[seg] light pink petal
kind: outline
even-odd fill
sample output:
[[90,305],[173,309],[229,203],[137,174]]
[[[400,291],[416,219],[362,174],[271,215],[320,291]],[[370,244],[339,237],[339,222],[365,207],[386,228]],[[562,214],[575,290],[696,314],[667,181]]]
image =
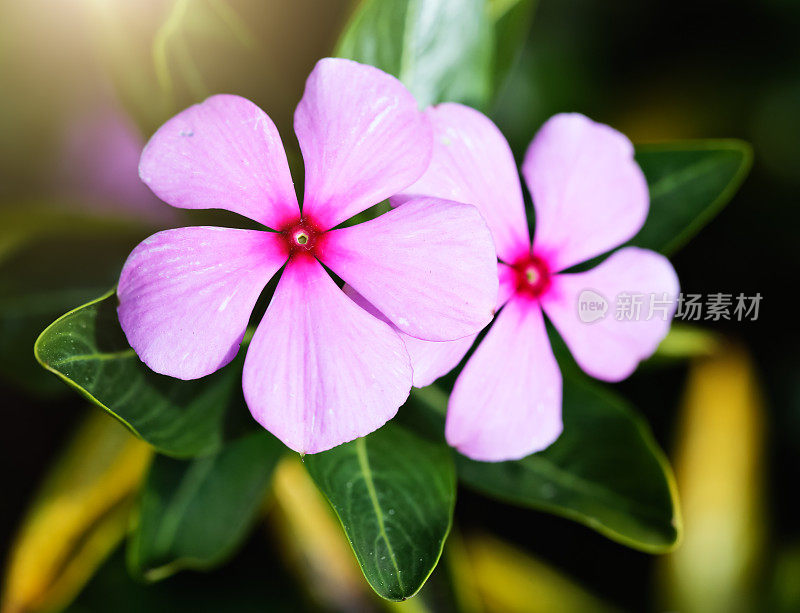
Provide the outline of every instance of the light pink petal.
[[400,204],[411,196],[433,196],[445,199],[473,204],[480,210],[491,230],[499,258],[511,263],[530,251],[530,240],[519,176],[513,155],[503,135],[488,117],[473,109],[456,103],[446,103],[425,110],[434,128],[434,150],[430,165],[423,176],[400,196],[392,199],[392,204]]
[[447,341],[461,338],[479,332],[492,318],[498,293],[497,262],[490,233],[476,208],[471,205],[421,197],[366,223],[328,232],[320,259],[405,333],[424,340]]
[[474,334],[457,340],[437,342],[421,340],[401,333],[411,360],[414,375],[413,382],[414,387],[422,388],[432,384],[438,379],[453,370],[465,356],[479,334]]
[[649,194],[645,177],[633,157],[633,146],[624,135],[606,125],[595,123],[581,114],[559,114],[547,121],[537,134],[526,153],[522,171],[533,198],[535,213],[534,251],[546,259],[559,271],[606,252],[633,237],[643,225],[649,209]]
[[359,294],[350,285],[345,285],[343,290],[354,302],[371,314],[388,323],[395,329],[404,342],[410,358],[413,372],[413,386],[419,388],[426,387],[455,368],[468,351],[478,334],[451,341],[434,342],[417,339],[401,332],[379,311]]
[[140,177],[159,198],[176,207],[192,209],[216,208],[230,210],[278,230],[300,214],[284,150],[278,133],[271,119],[253,103],[241,97],[230,95],[216,95],[183,111],[165,123],[152,137],[142,153],[139,168]]
[[300,453],[316,453],[365,435],[375,430],[392,418],[408,396],[412,382],[412,371],[408,355],[401,339],[391,327],[360,308],[341,291],[320,264],[313,258],[298,257],[291,259],[280,280],[271,303],[251,342],[244,365],[243,388],[248,406],[255,419],[292,449]]
[[237,353],[252,310],[263,288],[286,260],[285,247],[275,234],[261,231],[209,227],[190,227],[164,231],[151,236],[136,247],[124,265],[117,290],[120,303],[118,311],[121,326],[130,344],[144,363],[156,372],[182,379],[194,379],[210,374],[231,361]]
[[303,213],[324,229],[331,228],[369,207],[382,201],[413,183],[426,169],[431,155],[432,137],[429,122],[419,110],[413,97],[398,80],[376,68],[343,59],[326,58],[319,61],[307,80],[304,95],[295,112],[295,128],[305,163],[305,190]]
[[496,308],[498,310],[513,296],[517,288],[517,275],[513,268],[498,261],[498,267],[499,287],[498,298]]
[[[619,250],[593,269],[583,273],[554,275],[550,289],[542,298],[542,306],[563,338],[580,367],[591,376],[608,381],[617,381],[628,377],[635,369],[640,361],[650,356],[668,332],[679,292],[679,284],[674,269],[666,258],[652,251],[631,247]],[[589,303],[607,303],[608,309],[604,317],[597,316],[603,312]],[[635,305],[640,302],[638,317]]]
[[502,461],[518,459],[545,448],[557,439],[562,430],[561,411],[562,387],[561,373],[552,352],[540,308],[535,302],[522,298],[514,298],[506,304],[489,331],[467,363],[457,380],[449,401],[446,425],[446,436],[448,443],[470,458],[483,461]]

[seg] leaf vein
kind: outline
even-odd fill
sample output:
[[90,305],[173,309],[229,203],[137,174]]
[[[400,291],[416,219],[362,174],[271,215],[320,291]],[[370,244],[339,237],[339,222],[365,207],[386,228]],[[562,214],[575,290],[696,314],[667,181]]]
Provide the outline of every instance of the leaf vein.
[[366,451],[365,439],[363,437],[356,440],[356,452],[359,465],[364,475],[364,481],[377,519],[379,531],[379,536],[384,540],[393,566],[397,575],[397,581],[401,591],[405,592],[396,556],[386,531],[385,522],[385,517],[379,503],[371,469]]

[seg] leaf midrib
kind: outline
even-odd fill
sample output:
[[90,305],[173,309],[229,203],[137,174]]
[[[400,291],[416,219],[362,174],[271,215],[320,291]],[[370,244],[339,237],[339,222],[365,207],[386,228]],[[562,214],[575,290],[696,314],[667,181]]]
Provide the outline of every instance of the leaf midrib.
[[366,448],[365,438],[363,437],[356,440],[356,453],[359,465],[364,477],[364,481],[377,519],[380,537],[384,540],[393,566],[395,570],[398,584],[402,592],[406,592],[402,581],[396,556],[385,529],[385,518],[379,503]]
[[73,355],[58,361],[50,362],[50,365],[55,368],[58,367],[75,362],[92,360],[105,361],[117,359],[124,359],[137,356],[132,348],[116,351],[118,352],[97,353]]

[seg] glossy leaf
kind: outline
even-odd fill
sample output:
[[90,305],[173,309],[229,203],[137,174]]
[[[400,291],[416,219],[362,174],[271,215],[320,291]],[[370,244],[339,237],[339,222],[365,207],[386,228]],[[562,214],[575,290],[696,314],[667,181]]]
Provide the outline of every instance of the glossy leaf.
[[689,240],[723,208],[736,192],[749,171],[752,161],[752,150],[746,142],[735,140],[701,140],[693,141],[636,146],[636,159],[646,176],[650,189],[650,211],[644,226],[637,236],[632,240],[632,244],[656,250],[668,254],[674,252]]
[[[89,399],[106,410],[162,453],[178,457],[188,457],[211,453],[219,449],[226,435],[226,411],[240,397],[241,358],[214,374],[196,381],[184,381],[156,374],[141,362],[129,345],[119,325],[116,311],[117,299],[113,291],[62,316],[42,332],[35,345],[35,354],[40,363]],[[231,410],[231,418],[247,419],[243,403]]]
[[391,423],[372,434],[322,453],[304,457],[306,466],[317,485],[329,500],[340,520],[366,578],[375,591],[384,598],[397,601],[411,597],[422,587],[439,560],[444,542],[450,529],[455,499],[455,473],[450,452],[446,446],[426,441]]
[[550,448],[517,461],[497,463],[475,462],[462,456],[458,458],[459,477],[469,486],[490,496],[564,516],[582,523],[623,544],[646,551],[659,552],[671,549],[679,539],[681,523],[673,475],[664,455],[646,425],[621,398],[595,385],[565,376],[563,395],[564,433]]
[[200,570],[211,568],[223,561],[241,544],[256,519],[275,465],[285,449],[279,441],[264,431],[258,431],[227,444],[218,454],[190,460],[178,460],[158,455],[150,468],[139,502],[138,524],[129,541],[128,561],[131,572],[148,580],[158,580],[185,568]]
[[0,611],[60,611],[89,580],[97,568],[125,536],[135,495],[143,479],[152,454],[150,447],[134,437],[115,421],[99,412],[92,411],[54,464],[25,516],[11,549],[3,585]]
[[415,96],[421,107],[445,101],[462,102],[478,108],[485,106],[491,96],[493,29],[484,0],[367,0],[361,3],[345,30],[337,46],[336,55],[376,66],[400,79]]

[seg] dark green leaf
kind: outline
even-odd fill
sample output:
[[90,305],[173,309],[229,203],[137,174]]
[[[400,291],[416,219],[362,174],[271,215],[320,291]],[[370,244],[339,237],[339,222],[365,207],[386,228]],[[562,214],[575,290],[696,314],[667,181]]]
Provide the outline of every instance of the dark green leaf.
[[480,108],[486,105],[491,95],[493,31],[484,0],[365,0],[359,7],[344,32],[337,46],[336,55],[373,65],[397,77],[408,87],[422,107],[445,101],[461,102]]
[[139,505],[138,524],[128,543],[128,564],[133,573],[148,580],[158,580],[186,568],[199,570],[208,569],[227,559],[242,542],[255,521],[274,467],[285,447],[265,431],[258,431],[228,444],[218,454],[192,460],[176,460],[162,455],[156,456],[148,474]]
[[445,445],[428,442],[391,423],[372,434],[322,453],[304,457],[309,472],[338,515],[366,578],[375,591],[384,598],[398,601],[411,597],[420,589],[435,567],[451,525],[455,496],[455,474],[451,454]]
[[650,212],[643,227],[631,244],[656,250],[668,254],[675,251],[689,240],[718,213],[736,192],[749,171],[752,160],[752,151],[747,143],[736,140],[703,140],[695,141],[636,146],[636,159],[645,173],[650,189]]
[[240,394],[241,358],[214,374],[195,381],[183,381],[157,374],[142,363],[128,344],[118,322],[116,296],[113,291],[62,316],[42,332],[35,345],[35,354],[40,363],[88,398],[115,416],[135,433],[164,453],[178,457],[188,457],[211,453],[219,449],[225,437],[227,409]]
[[681,524],[676,492],[671,469],[645,423],[619,397],[595,385],[565,377],[563,404],[564,433],[550,448],[517,461],[497,463],[476,462],[460,456],[457,461],[459,476],[465,484],[490,496],[560,515],[582,523],[623,544],[649,552],[661,552],[671,549],[679,539]]

